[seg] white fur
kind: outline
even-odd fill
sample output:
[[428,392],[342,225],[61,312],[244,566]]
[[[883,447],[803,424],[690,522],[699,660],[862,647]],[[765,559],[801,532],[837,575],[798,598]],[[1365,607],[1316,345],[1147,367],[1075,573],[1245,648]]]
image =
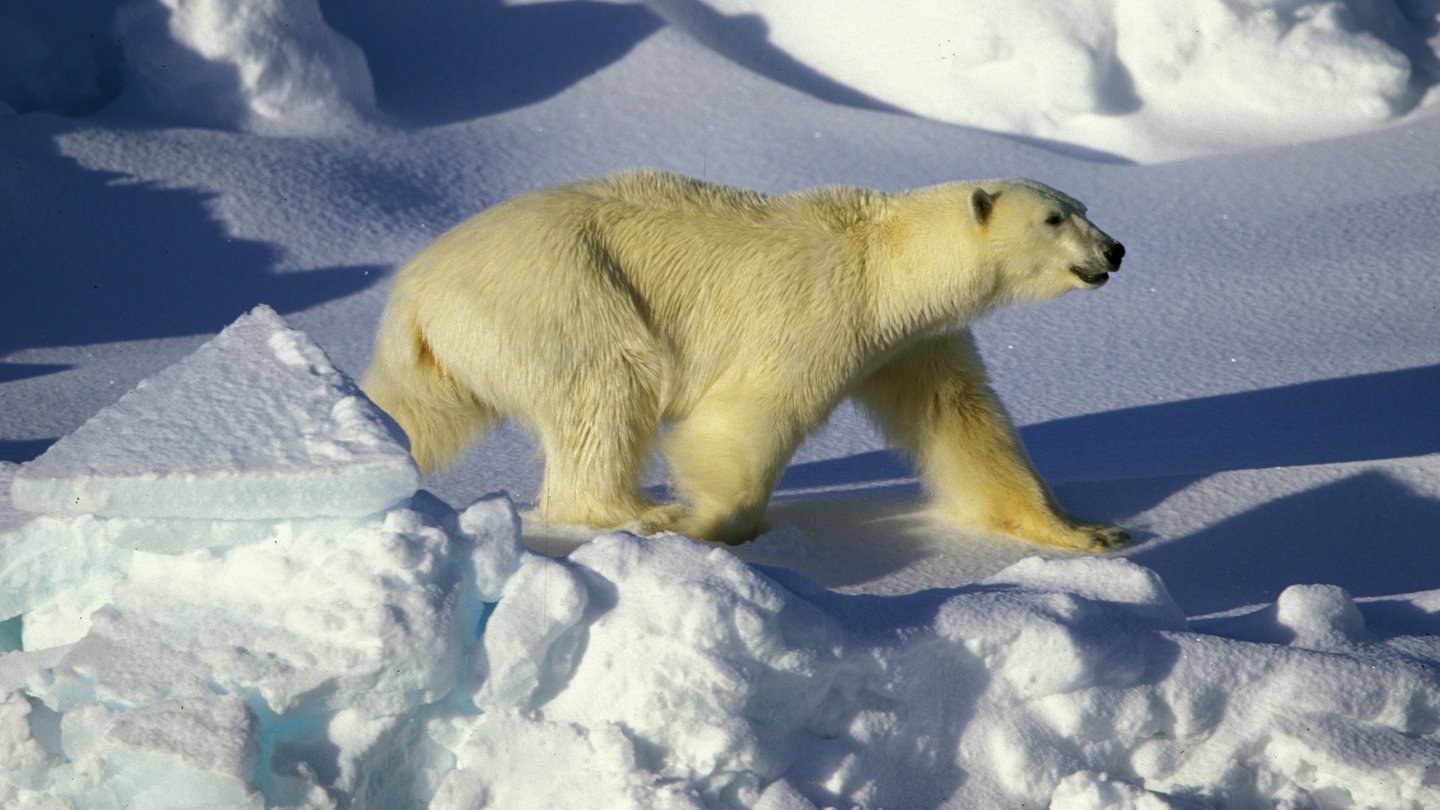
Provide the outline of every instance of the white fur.
[[[799,442],[845,397],[853,394],[895,442],[913,453],[940,512],[981,531],[999,531],[1061,548],[1100,550],[1124,541],[1119,529],[1082,523],[1063,515],[1027,460],[1012,425],[993,394],[966,324],[1004,303],[1050,299],[1088,285],[1072,268],[1094,273],[1117,269],[1104,252],[1117,244],[1089,223],[1079,202],[1030,180],[951,184],[894,195],[840,187],[772,197],[655,172],[637,172],[532,192],[493,207],[442,236],[400,271],[380,325],[373,362],[361,387],[405,429],[422,469],[435,470],[503,417],[517,420],[537,434],[547,459],[540,509],[550,520],[643,531],[675,530],[703,539],[740,542],[758,531],[772,489]],[[681,504],[654,504],[638,485],[663,423],[671,426],[660,442]]]

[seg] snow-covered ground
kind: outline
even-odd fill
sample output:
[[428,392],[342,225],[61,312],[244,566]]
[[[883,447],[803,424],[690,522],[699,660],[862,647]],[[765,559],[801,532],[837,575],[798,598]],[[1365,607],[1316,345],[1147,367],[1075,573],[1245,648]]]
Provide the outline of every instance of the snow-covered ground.
[[[886,4],[657,0],[653,3],[339,0],[62,0],[0,8],[0,486],[0,611],[0,800],[4,806],[703,807],[1440,807],[1440,70],[1440,5],[1433,0],[1382,2],[1091,2]],[[391,270],[455,221],[524,189],[631,166],[653,166],[773,192],[833,182],[891,189],[982,177],[1028,175],[1074,194],[1129,249],[1125,269],[1103,290],[995,315],[976,329],[994,377],[1041,471],[1075,512],[1132,526],[1133,545],[1105,558],[1049,554],[1004,538],[964,536],[918,513],[913,475],[848,407],[800,451],[774,499],[771,533],[732,552],[673,538],[638,539],[523,521],[541,466],[526,436],[505,428],[421,491],[385,420],[354,393]]]

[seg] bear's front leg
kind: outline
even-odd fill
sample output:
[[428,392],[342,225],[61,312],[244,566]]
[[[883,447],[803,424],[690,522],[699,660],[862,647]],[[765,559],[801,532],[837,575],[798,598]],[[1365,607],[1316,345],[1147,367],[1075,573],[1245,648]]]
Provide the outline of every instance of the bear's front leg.
[[915,457],[925,487],[940,514],[981,531],[1005,533],[1048,547],[1097,553],[1117,548],[1129,539],[1122,528],[1078,520],[1062,510],[1027,458],[1013,425],[992,390],[971,334],[966,330],[926,340],[906,349],[866,379],[855,391],[856,398],[872,414],[886,434]]

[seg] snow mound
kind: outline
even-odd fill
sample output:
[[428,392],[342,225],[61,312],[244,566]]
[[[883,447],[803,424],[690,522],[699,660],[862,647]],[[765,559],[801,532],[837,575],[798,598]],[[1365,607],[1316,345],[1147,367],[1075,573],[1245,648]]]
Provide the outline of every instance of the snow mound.
[[[975,585],[889,597],[832,593],[793,571],[756,568],[723,549],[680,538],[603,534],[561,560],[524,550],[519,516],[507,497],[490,496],[459,512],[421,491],[367,516],[256,521],[43,515],[0,537],[0,716],[0,805],[300,807],[711,808],[1014,806],[1169,808],[1204,802],[1226,805],[1440,807],[1440,677],[1431,666],[1369,636],[1364,618],[1341,589],[1299,585],[1283,593],[1266,625],[1291,643],[1254,643],[1194,632],[1156,573],[1120,558],[1026,559]],[[332,418],[335,405],[355,398],[311,343],[260,308],[98,420],[108,430],[78,429],[57,456],[131,459],[113,449],[113,435],[143,434],[155,420],[193,432],[175,445],[232,447],[209,472],[220,479],[258,469],[234,444],[264,423],[260,444],[302,447],[352,436],[351,422]],[[238,390],[268,409],[266,420],[173,419],[175,400],[149,393],[183,389],[228,406]],[[327,458],[342,483],[355,458],[304,451],[299,465],[269,463],[266,496],[315,491],[315,463]],[[384,456],[404,450],[381,430],[361,445]],[[153,529],[169,539],[143,549],[131,545]]]
[[1313,801],[1345,792],[1358,806],[1426,806],[1440,800],[1436,753],[1440,679],[1423,665],[1402,663],[1384,684],[1370,677],[1364,655],[1328,655],[1292,647],[1252,645],[1189,632],[1155,574],[1119,559],[1027,560],[976,586],[897,597],[839,596],[783,571],[767,575],[721,551],[674,538],[646,540],[617,533],[596,539],[564,561],[526,555],[487,622],[470,681],[480,716],[433,725],[430,733],[455,755],[455,769],[442,781],[433,806],[582,807],[597,801],[645,806],[1019,806],[1053,799],[1061,806],[1183,807],[1197,796],[1236,804]]
[[19,112],[42,110],[68,115],[80,115],[93,111],[112,99],[119,85],[119,56],[109,34],[113,9],[92,0],[51,0],[45,3],[8,3],[0,7],[0,114],[7,112],[7,107]]
[[206,796],[229,807],[273,804],[541,808],[612,806],[679,807],[957,806],[1181,807],[1194,801],[1303,804],[1342,793],[1358,806],[1425,807],[1440,799],[1436,765],[1440,686],[1433,672],[1386,654],[1387,678],[1377,679],[1362,647],[1338,655],[1189,633],[1153,573],[1121,560],[1027,561],[976,587],[898,597],[840,596],[784,572],[764,573],[719,550],[678,538],[601,537],[562,561],[520,550],[516,514],[505,499],[485,499],[459,516],[424,498],[364,529],[184,555],[134,554],[121,587],[82,640],[57,652],[15,652],[0,658],[0,726],[16,755],[0,796],[62,795],[96,808],[166,797]]
[[419,473],[400,441],[398,430],[303,333],[290,329],[272,309],[262,306],[240,319],[192,355],[146,381],[19,470],[11,486],[13,502],[17,509],[54,515],[227,520],[362,516],[381,511],[409,497],[419,485]]
[[[87,578],[119,581],[82,638],[62,651],[56,663],[27,671],[26,664],[51,658],[46,652],[15,652],[0,658],[0,687],[13,718],[6,740],[28,754],[0,777],[0,802],[10,807],[30,789],[89,807],[273,806],[279,804],[333,806],[326,793],[384,793],[386,776],[362,765],[377,746],[387,758],[406,746],[398,736],[414,719],[408,714],[445,697],[460,682],[482,608],[468,556],[476,544],[457,531],[453,537],[420,511],[397,509],[349,532],[315,531],[232,548],[178,555],[136,552],[94,561]],[[327,753],[337,742],[345,744],[344,756]],[[394,777],[401,784],[417,775],[404,771]]]
[[1087,146],[1140,160],[1157,160],[1338,135],[1377,126],[1414,109],[1426,87],[1437,82],[1433,18],[1417,4],[1361,0],[1310,2],[1283,0],[1152,2],[1145,0],[1057,0],[1019,5],[943,0],[895,5],[854,0],[820,6],[800,0],[650,0],[649,5],[675,24],[738,61],[803,86],[832,81],[868,96],[875,102],[939,120]]
[[248,0],[242,4],[224,0],[139,0],[119,9],[115,26],[125,54],[127,91],[152,111],[185,123],[224,128],[235,128],[273,135],[304,135],[339,130],[375,109],[374,89],[364,55],[356,45],[327,26],[316,0]]

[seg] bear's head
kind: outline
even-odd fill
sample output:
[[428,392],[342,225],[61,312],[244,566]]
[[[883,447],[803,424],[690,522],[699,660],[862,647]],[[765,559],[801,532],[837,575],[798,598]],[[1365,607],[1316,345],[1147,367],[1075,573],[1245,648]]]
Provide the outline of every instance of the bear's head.
[[1005,289],[1013,301],[1038,302],[1051,300],[1073,289],[1095,289],[1108,281],[1110,273],[1117,271],[1125,254],[1124,246],[1089,222],[1083,203],[1036,181],[1019,179],[976,184],[968,195],[970,213]]

